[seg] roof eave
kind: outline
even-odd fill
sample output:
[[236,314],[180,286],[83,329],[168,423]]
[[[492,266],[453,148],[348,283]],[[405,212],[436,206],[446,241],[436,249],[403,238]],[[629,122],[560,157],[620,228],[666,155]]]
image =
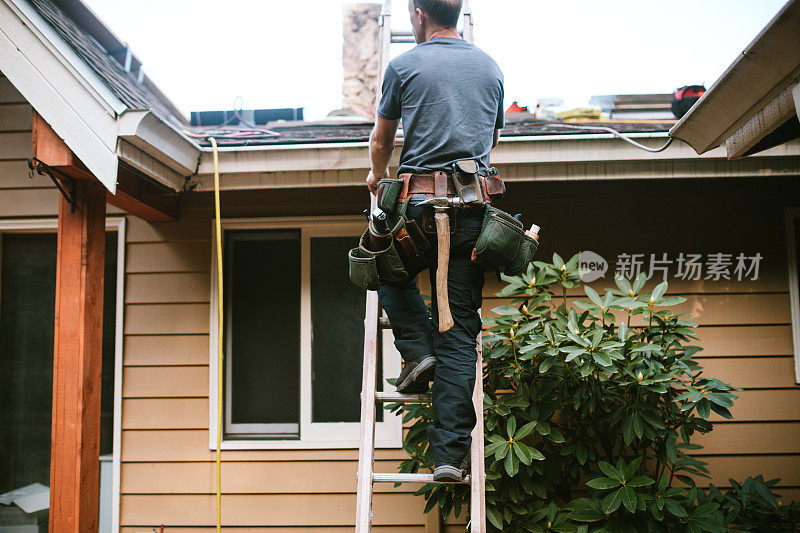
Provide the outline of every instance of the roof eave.
[[800,73],[800,41],[795,33],[800,25],[800,0],[790,0],[727,69],[722,75],[689,111],[670,131],[670,135],[689,143],[699,155],[721,145],[791,84]]
[[23,0],[0,0],[0,69],[17,89],[104,186],[112,193],[116,191],[117,168],[118,163],[116,154],[117,116],[125,107],[28,3]]

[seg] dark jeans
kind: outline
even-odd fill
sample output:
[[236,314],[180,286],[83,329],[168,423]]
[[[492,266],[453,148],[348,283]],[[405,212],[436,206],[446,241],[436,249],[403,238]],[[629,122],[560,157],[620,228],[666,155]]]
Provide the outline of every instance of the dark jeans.
[[[432,319],[429,317],[415,280],[397,284],[382,284],[379,291],[380,302],[391,323],[397,348],[406,362],[418,360],[430,354],[436,354],[437,363],[432,390],[432,397],[435,420],[426,430],[436,463],[458,464],[467,455],[471,442],[470,433],[477,421],[472,399],[475,384],[477,355],[476,342],[482,325],[478,311],[481,306],[484,271],[469,259],[479,234],[483,217],[483,209],[458,210],[458,224],[456,232],[452,234],[448,278],[448,293],[451,312],[455,325],[445,333],[439,333],[435,288],[436,264],[430,265]],[[407,216],[414,219],[422,227],[422,208],[412,204],[407,209]],[[426,234],[431,242],[436,249],[436,234]]]

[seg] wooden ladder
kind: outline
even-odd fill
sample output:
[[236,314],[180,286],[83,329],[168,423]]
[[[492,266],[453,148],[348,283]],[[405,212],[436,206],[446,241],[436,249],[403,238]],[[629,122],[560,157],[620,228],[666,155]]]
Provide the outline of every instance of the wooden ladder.
[[[359,458],[357,477],[357,500],[356,533],[367,533],[371,531],[373,490],[374,483],[434,483],[432,474],[378,473],[374,472],[376,406],[383,407],[383,403],[431,403],[431,394],[402,394],[395,392],[377,392],[377,350],[380,330],[391,326],[381,318],[377,291],[367,291],[366,302],[363,371],[362,380]],[[464,483],[470,485],[470,513],[469,532],[474,533],[486,533],[484,443],[483,408],[483,377],[481,339],[479,335],[477,342],[476,378],[473,399],[477,422],[471,433],[470,465],[471,471]],[[386,0],[380,17],[379,34],[381,43],[378,81],[375,106],[379,104],[381,95],[382,77],[388,66],[391,43],[414,43],[412,32],[391,32],[391,0]],[[465,0],[463,8],[463,39],[473,43],[473,21],[469,3]],[[376,198],[372,194],[370,207],[375,208]]]

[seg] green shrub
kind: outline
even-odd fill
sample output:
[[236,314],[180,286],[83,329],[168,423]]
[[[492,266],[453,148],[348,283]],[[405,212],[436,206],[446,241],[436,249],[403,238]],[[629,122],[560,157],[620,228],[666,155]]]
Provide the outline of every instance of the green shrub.
[[[507,284],[497,296],[511,298],[510,304],[492,309],[498,317],[483,319],[487,330],[483,338],[484,382],[484,421],[486,434],[487,514],[490,525],[500,531],[692,531],[725,531],[725,524],[748,524],[778,508],[769,504],[770,483],[757,485],[758,510],[744,504],[740,493],[721,495],[713,486],[708,494],[696,488],[696,478],[709,477],[705,463],[688,455],[702,447],[690,442],[694,434],[711,432],[710,412],[730,419],[736,388],[703,374],[702,366],[692,357],[702,349],[693,345],[695,324],[669,309],[685,301],[683,297],[668,297],[666,281],[645,293],[643,274],[632,283],[617,277],[615,287],[601,295],[587,285],[584,289],[587,299],[570,302],[566,290],[580,285],[577,254],[565,263],[556,253],[552,263],[535,262],[520,276],[502,278]],[[404,422],[415,420],[403,444],[410,458],[401,464],[400,472],[413,472],[434,466],[424,430],[434,417],[430,406],[392,404],[390,410],[404,410]],[[429,484],[417,491],[427,499],[426,512],[439,504],[445,517],[468,507],[469,495],[467,487]],[[735,501],[739,502],[739,512],[734,516]]]

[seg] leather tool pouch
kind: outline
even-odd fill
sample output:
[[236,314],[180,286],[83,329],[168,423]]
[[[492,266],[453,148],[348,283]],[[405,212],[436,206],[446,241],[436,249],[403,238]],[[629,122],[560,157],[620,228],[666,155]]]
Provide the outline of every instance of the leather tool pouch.
[[377,191],[378,207],[388,214],[394,213],[396,204],[404,185],[404,180],[402,179],[387,178],[380,180]]
[[509,214],[487,204],[481,231],[472,254],[472,260],[480,265],[487,271],[499,269],[508,275],[516,275],[523,271],[533,259],[538,247],[537,241],[525,235],[522,223],[515,219]]
[[383,282],[395,282],[404,281],[415,276],[428,267],[432,259],[432,246],[414,221],[400,217],[390,233],[385,235],[376,235],[370,226],[360,238],[359,246],[350,250],[348,254],[349,266],[349,277],[354,284],[366,290],[377,290]]

